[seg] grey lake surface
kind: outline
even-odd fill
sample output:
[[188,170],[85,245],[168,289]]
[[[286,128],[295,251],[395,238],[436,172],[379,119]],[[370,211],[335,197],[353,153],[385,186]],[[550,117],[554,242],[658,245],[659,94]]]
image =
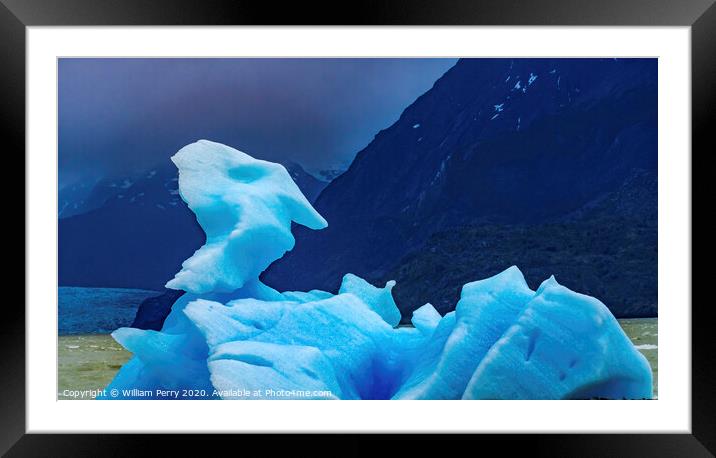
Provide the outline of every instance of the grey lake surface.
[[118,328],[131,325],[140,304],[145,298],[162,294],[156,291],[135,289],[106,288],[63,287],[58,287],[58,335],[85,334],[108,334]]

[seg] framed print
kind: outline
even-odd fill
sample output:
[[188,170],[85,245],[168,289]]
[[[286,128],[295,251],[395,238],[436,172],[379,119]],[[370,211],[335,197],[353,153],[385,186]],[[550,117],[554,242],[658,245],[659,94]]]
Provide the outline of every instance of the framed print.
[[611,5],[546,1],[525,5],[467,2],[355,5],[350,16],[324,9],[322,16],[237,2],[179,6],[175,2],[144,5],[78,1],[61,3],[3,1],[3,97],[8,137],[25,155],[25,309],[9,311],[3,365],[3,450],[14,456],[100,454],[103,445],[128,454],[138,453],[127,433],[546,433],[526,439],[527,450],[572,455],[710,456],[715,448],[707,310],[692,300],[692,151],[713,148],[706,122],[713,97],[715,8],[709,1],[680,4],[632,1]]

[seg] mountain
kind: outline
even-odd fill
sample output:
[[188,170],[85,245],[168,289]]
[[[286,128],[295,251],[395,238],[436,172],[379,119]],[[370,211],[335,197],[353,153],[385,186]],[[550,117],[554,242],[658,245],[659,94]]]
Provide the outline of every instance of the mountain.
[[[82,214],[100,208],[111,199],[122,196],[136,183],[152,177],[156,170],[154,170],[131,174],[126,174],[98,179],[92,179],[80,180],[59,190],[58,197],[58,218],[64,218]],[[171,170],[164,170],[164,172],[171,174]],[[163,169],[166,165],[158,168]]]
[[58,218],[64,218],[84,213],[99,208],[111,197],[132,185],[134,177],[122,177],[114,179],[107,178],[97,179],[81,180],[70,185],[66,186],[59,190],[58,197]]
[[84,206],[86,200],[96,183],[96,179],[89,181],[81,181],[67,185],[59,189],[58,194],[58,217],[65,217],[84,212],[85,211],[77,210]]
[[616,315],[632,317],[647,317],[656,315],[657,263],[656,191],[656,174],[638,171],[622,188],[586,206],[577,213],[556,220],[534,224],[469,224],[433,233],[420,248],[406,255],[380,280],[396,278],[401,279],[393,290],[397,302],[404,305],[404,316],[410,317],[410,304],[430,302],[443,314],[452,310],[459,297],[461,285],[501,271],[505,266],[518,265],[534,290],[541,280],[553,274],[564,285],[597,298],[609,306]]
[[325,169],[317,172],[319,179],[328,183],[332,181],[346,171],[343,169]]
[[[180,268],[182,262],[193,254],[205,242],[205,235],[197,223],[194,215],[179,196],[177,170],[173,163],[168,160],[154,168],[131,176],[100,180],[84,198],[77,192],[79,199],[70,205],[74,212],[67,217],[60,216],[58,223],[59,265],[59,284],[63,286],[118,287],[163,290],[165,284]],[[284,165],[304,194],[310,199],[316,197],[327,183],[318,180],[293,162]]]
[[[656,314],[656,214],[633,215],[628,211],[616,211],[621,206],[655,208],[656,188],[636,189],[657,176],[657,64],[656,59],[462,59],[406,110],[395,124],[377,134],[373,141],[358,154],[348,170],[330,183],[313,204],[329,223],[328,229],[313,232],[295,226],[296,248],[274,263],[262,277],[266,283],[283,290],[336,289],[347,271],[376,282],[397,279],[396,298],[405,316],[424,303],[458,295],[462,283],[494,274],[515,263],[522,268],[527,255],[536,257],[529,263],[541,272],[526,272],[529,282],[544,278],[543,272],[556,273],[563,284],[582,282],[575,290],[605,292],[607,305],[617,314]],[[576,268],[596,256],[611,257],[604,245],[610,241],[642,247],[613,259],[582,281]],[[439,267],[447,279],[440,288],[426,282],[419,270],[429,265],[430,254],[442,252],[443,243],[458,243]],[[632,267],[653,264],[637,278],[628,276]],[[633,196],[634,202],[622,203],[619,196]],[[630,293],[643,291],[636,304]],[[500,249],[494,249],[497,238],[503,239]]]
[[299,164],[292,162],[284,162],[284,166],[303,193],[306,198],[313,203],[318,196],[331,180],[329,177],[321,177],[324,179],[318,179],[304,170]]

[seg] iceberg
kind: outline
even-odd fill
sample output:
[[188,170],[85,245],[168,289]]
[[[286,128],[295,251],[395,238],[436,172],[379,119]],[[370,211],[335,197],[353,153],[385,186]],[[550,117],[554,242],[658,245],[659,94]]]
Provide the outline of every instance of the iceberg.
[[552,276],[542,284],[515,322],[489,350],[480,362],[464,392],[463,399],[533,399],[541,397],[548,399],[586,399],[597,398],[620,399],[652,398],[651,370],[647,361],[628,340],[614,317],[604,305],[594,298],[576,293],[559,284]]
[[384,319],[387,323],[394,327],[398,325],[401,319],[401,315],[393,299],[391,291],[397,282],[391,281],[387,282],[384,288],[378,288],[370,284],[358,276],[351,274],[345,274],[338,293],[352,293],[364,300],[365,304]]
[[160,331],[120,328],[111,335],[134,355],[109,385],[104,399],[133,399],[136,392],[155,393],[158,399],[162,390],[178,390],[181,398],[234,399],[637,399],[652,398],[652,372],[646,359],[632,344],[608,309],[597,299],[571,291],[551,277],[533,292],[515,265],[490,278],[465,284],[454,312],[441,316],[430,303],[414,311],[410,326],[400,326],[401,315],[392,296],[393,280],[380,288],[348,272],[336,294],[322,290],[278,292],[258,279],[262,271],[293,247],[292,222],[317,230],[328,224],[307,201],[281,165],[259,160],[222,144],[203,140],[183,147],[172,159],[179,169],[179,190],[207,235],[206,243],[187,259],[167,287],[186,291],[176,302]]
[[182,198],[196,215],[197,220],[206,233],[207,243],[182,264],[182,269],[166,286],[172,289],[181,289],[191,293],[230,292],[242,287],[248,281],[254,280],[272,262],[293,248],[295,241],[290,230],[290,221],[315,229],[325,228],[328,224],[311,206],[283,166],[269,162],[257,160],[246,154],[224,145],[205,140],[201,140],[182,149],[171,158],[179,169],[179,191]]

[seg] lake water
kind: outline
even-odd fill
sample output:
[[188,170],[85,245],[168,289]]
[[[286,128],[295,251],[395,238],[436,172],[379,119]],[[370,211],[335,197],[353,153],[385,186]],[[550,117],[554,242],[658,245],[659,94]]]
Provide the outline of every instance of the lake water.
[[130,326],[134,319],[137,309],[142,301],[148,297],[157,296],[161,292],[138,289],[102,288],[69,287],[59,287],[58,292],[58,335],[83,334],[108,334],[120,327]]
[[97,390],[105,388],[114,377],[123,364],[129,360],[132,354],[119,345],[109,334],[89,334],[85,335],[71,335],[59,336],[58,343],[58,399],[91,399],[95,396],[88,395],[72,395],[71,391]]

